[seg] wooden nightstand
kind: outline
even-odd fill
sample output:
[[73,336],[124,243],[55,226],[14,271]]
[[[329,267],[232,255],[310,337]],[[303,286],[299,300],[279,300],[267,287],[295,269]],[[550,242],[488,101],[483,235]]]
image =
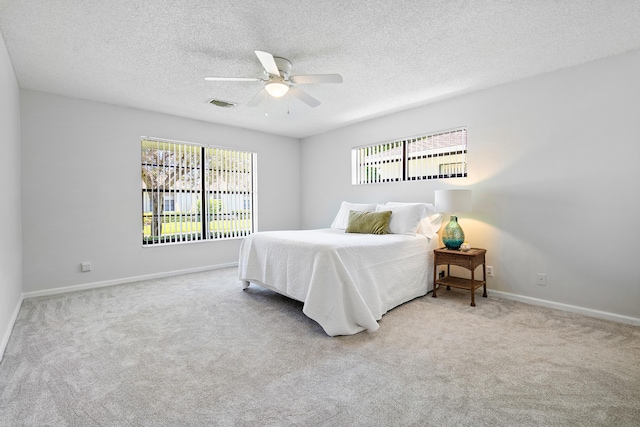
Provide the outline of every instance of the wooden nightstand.
[[[483,286],[483,297],[487,298],[486,287],[486,270],[485,259],[486,249],[473,248],[465,252],[457,250],[449,250],[445,248],[434,249],[434,287],[432,297],[437,298],[436,292],[439,286],[446,285],[448,290],[452,287],[469,290],[471,293],[471,306],[475,306],[475,292],[479,287]],[[460,266],[471,271],[471,279],[467,279],[450,276],[450,265]],[[437,266],[447,264],[447,275],[440,280],[437,276]],[[475,280],[474,274],[475,270],[480,265],[482,265],[483,276],[482,280]]]

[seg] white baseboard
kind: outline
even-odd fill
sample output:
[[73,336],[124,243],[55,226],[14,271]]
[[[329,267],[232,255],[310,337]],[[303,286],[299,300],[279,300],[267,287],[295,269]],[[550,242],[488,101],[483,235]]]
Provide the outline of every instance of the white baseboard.
[[21,295],[17,303],[6,329],[3,334],[2,339],[0,342],[0,361],[2,361],[6,347],[8,344],[11,334],[19,313],[22,303],[24,299],[24,295]]
[[54,295],[64,293],[81,290],[91,289],[103,287],[123,284],[174,276],[218,269],[237,266],[237,262],[220,264],[166,272],[130,277],[98,282],[89,283],[38,291],[27,292],[23,294],[23,298],[29,298]]
[[583,314],[592,317],[615,321],[617,322],[640,326],[640,318],[631,317],[582,307],[576,306],[530,297],[500,291],[490,290],[489,291],[492,295],[533,305],[537,305],[569,312]]

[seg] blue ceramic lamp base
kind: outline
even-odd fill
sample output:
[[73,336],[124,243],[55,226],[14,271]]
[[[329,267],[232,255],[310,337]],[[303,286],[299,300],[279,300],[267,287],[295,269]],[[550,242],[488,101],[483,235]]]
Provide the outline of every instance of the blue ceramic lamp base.
[[462,229],[459,225],[456,216],[452,215],[450,218],[450,222],[444,227],[442,234],[442,239],[447,249],[452,250],[459,250],[461,245],[464,241],[465,237],[464,233]]

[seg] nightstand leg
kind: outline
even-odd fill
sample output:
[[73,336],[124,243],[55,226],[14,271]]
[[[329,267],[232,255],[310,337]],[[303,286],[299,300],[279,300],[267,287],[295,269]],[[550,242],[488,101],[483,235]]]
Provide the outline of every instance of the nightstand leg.
[[[450,265],[447,265],[447,276],[450,276]],[[450,287],[450,286],[447,285],[446,288],[448,290],[452,289]]]
[[486,264],[484,263],[482,264],[483,270],[483,279],[484,283],[483,288],[483,294],[482,296],[486,298],[487,297],[486,286],[487,277],[486,274]]
[[436,284],[437,278],[437,266],[434,262],[434,276],[432,296],[433,298],[437,298],[436,292],[437,288],[438,285]]
[[471,290],[471,306],[475,307],[476,306],[475,301],[475,290],[473,286],[474,280],[474,270],[471,270],[471,285],[472,283]]

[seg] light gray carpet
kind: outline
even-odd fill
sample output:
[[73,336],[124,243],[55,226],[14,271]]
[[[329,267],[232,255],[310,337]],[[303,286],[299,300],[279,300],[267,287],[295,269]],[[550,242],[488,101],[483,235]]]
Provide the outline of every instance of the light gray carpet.
[[478,426],[487,425],[510,426],[621,426],[640,425],[640,328],[491,297],[477,299],[477,308],[470,307],[468,293],[442,290],[437,299],[424,296],[386,313],[377,332],[331,338],[301,312],[301,304],[253,285],[243,292],[233,267],[222,270],[25,300],[0,367],[0,426],[37,425],[102,426],[175,426],[190,425],[233,426],[377,426]]

